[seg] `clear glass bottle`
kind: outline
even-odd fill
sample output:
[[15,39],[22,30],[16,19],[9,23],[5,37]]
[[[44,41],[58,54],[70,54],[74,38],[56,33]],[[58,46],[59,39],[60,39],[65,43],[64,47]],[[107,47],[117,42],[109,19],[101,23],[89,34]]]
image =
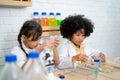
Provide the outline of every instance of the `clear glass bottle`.
[[55,16],[53,12],[50,12],[49,15],[49,20],[48,18],[49,24],[49,26],[56,26],[56,20]]
[[37,22],[37,23],[41,25],[41,22],[39,16],[39,12],[33,12],[33,20]]
[[48,22],[47,13],[46,12],[42,12],[41,15],[41,26],[48,26]]
[[39,53],[34,51],[35,52],[30,52],[28,56],[29,60],[28,58],[27,64],[26,62],[24,69],[23,67],[23,71],[26,73],[27,79],[28,80],[47,80],[48,78],[46,73],[45,75],[45,70],[39,62],[38,60],[39,56]]
[[17,59],[16,55],[10,54],[8,55],[6,55],[5,58],[5,65],[2,70],[0,76],[0,80],[26,80],[25,77],[25,75],[22,71],[17,65],[16,63]]

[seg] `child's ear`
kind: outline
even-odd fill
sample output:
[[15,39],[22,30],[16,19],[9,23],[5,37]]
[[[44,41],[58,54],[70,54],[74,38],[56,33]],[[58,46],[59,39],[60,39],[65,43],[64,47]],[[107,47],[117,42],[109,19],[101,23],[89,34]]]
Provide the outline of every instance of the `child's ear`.
[[26,36],[24,35],[22,35],[21,40],[24,41],[25,41]]

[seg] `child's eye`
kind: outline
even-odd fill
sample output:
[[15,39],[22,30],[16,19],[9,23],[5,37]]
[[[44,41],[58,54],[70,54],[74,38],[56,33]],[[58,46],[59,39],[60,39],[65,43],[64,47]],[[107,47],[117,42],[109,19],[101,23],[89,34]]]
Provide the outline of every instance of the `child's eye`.
[[86,35],[81,35],[84,36]]
[[34,39],[31,41],[38,41],[40,39]]
[[37,41],[41,39],[41,35],[39,38],[33,38],[32,41]]
[[80,34],[77,34],[77,36],[80,36]]

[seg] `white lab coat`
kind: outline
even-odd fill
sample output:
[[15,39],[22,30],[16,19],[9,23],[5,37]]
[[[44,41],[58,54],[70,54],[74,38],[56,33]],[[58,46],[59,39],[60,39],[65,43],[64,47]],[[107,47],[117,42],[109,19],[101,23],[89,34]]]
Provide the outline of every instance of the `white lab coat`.
[[[72,57],[76,55],[77,55],[77,54],[74,47],[73,46],[71,42],[71,41],[68,40],[65,44],[61,45],[58,49],[58,51],[60,59],[60,64],[58,66],[59,69],[69,68],[72,67]],[[89,62],[91,60],[91,56],[94,56],[89,54],[97,53],[95,54],[97,55],[93,54],[96,56],[99,55],[97,54],[101,52],[97,50],[95,50],[91,48],[86,45],[85,44],[84,52],[87,53],[85,54],[89,56]]]
[[[15,46],[11,51],[11,53],[16,55],[17,57],[17,65],[21,68],[23,65],[27,60],[27,59],[26,55],[23,51],[19,46]],[[38,59],[42,66],[45,66],[44,62],[44,58],[45,56],[44,51],[42,51],[39,56],[39,59]],[[37,50],[33,49],[28,49],[22,42],[22,45],[28,55],[30,53],[28,52],[35,51]],[[52,57],[52,54],[51,55]]]

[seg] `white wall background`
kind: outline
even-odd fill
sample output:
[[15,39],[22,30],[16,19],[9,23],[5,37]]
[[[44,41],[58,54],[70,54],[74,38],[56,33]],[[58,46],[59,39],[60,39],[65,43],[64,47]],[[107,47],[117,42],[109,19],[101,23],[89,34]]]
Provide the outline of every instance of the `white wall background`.
[[[63,18],[69,15],[74,14],[83,14],[87,17],[91,19],[94,23],[95,25],[95,29],[94,33],[90,37],[86,39],[86,43],[87,43],[93,47],[98,49],[106,53],[107,53],[108,56],[120,56],[120,36],[119,38],[120,32],[120,27],[119,29],[120,23],[120,1],[118,0],[32,0],[33,4],[32,7],[19,8],[11,7],[0,7],[0,57],[2,57],[4,56],[4,54],[10,53],[11,48],[13,48],[13,46],[17,45],[17,36],[20,28],[25,20],[30,19],[31,19],[31,16],[32,12],[36,11],[40,12],[44,11],[49,12],[51,11],[56,12],[61,12]],[[0,64],[2,64],[2,62],[4,61],[0,60]],[[3,58],[0,58],[1,59]]]

